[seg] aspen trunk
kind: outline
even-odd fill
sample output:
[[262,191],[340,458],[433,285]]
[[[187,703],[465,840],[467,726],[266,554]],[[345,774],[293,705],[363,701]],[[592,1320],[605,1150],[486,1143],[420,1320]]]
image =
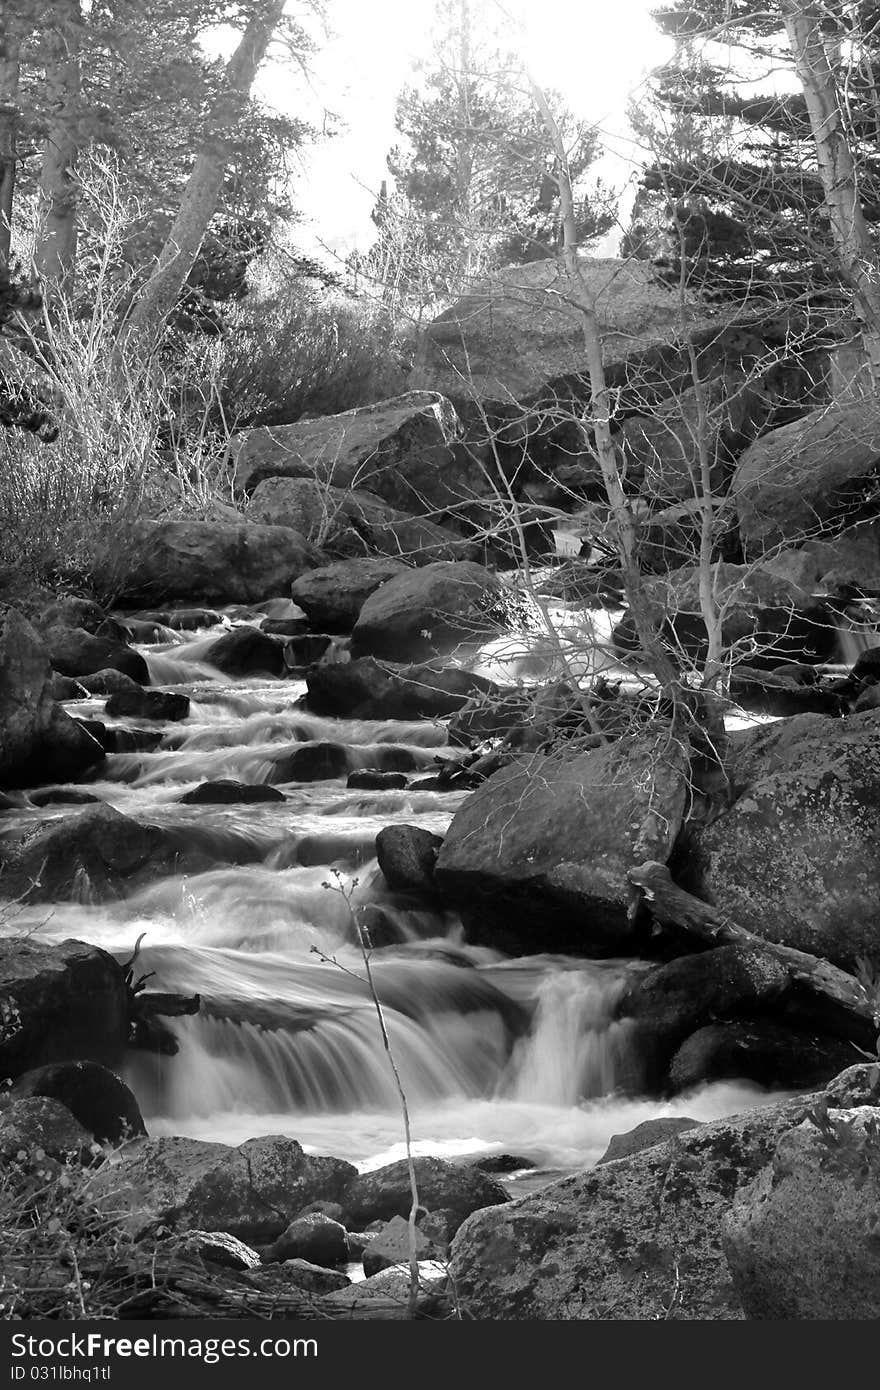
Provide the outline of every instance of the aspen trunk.
[[14,13],[7,17],[0,15],[0,271],[9,265],[16,171],[19,85],[21,40]]
[[39,181],[40,225],[34,259],[35,269],[42,278],[61,291],[70,291],[75,273],[78,228],[77,209],[79,190],[76,168],[80,145],[81,94],[80,52],[82,23],[80,0],[55,0],[48,15],[46,82],[47,103],[51,114]]
[[244,110],[255,78],[285,8],[286,0],[264,0],[254,9],[240,42],[226,68],[224,87],[209,117],[209,126],[182,197],[178,212],[154,270],[134,304],[125,331],[145,336],[148,343],[156,340],[168,315],[173,308],[198,256],[208,225],[218,203],[236,125]]
[[880,284],[877,262],[862,208],[855,165],[842,114],[838,88],[821,33],[822,6],[800,0],[783,0],[785,28],[804,94],[817,155],[817,160],[837,255],[842,270],[854,293],[857,312],[862,322],[864,346],[875,386],[880,386]]

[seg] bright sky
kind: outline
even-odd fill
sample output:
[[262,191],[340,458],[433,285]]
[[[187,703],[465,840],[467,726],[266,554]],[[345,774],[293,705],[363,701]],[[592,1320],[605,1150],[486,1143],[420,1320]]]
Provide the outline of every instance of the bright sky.
[[[301,248],[311,250],[322,244],[343,255],[355,246],[365,250],[374,236],[370,215],[385,170],[385,154],[395,141],[394,112],[398,92],[411,79],[413,60],[430,56],[434,0],[328,0],[328,18],[335,35],[312,61],[311,91],[313,106],[307,117],[320,124],[322,106],[338,115],[341,133],[308,154],[294,196],[307,221],[296,236]],[[598,172],[616,187],[625,184],[633,169],[624,110],[631,95],[637,91],[646,72],[669,56],[671,44],[660,35],[648,12],[658,0],[551,0],[507,0],[508,7],[524,15],[526,59],[537,81],[560,90],[574,114],[600,126],[610,152]],[[272,65],[259,80],[259,94],[271,105],[303,115],[304,79],[298,70]],[[601,249],[613,253],[617,243]]]

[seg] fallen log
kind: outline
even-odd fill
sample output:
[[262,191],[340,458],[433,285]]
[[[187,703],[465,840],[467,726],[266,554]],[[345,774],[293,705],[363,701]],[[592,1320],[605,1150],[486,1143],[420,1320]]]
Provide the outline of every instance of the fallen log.
[[656,861],[646,861],[629,872],[628,879],[633,887],[640,889],[658,923],[677,927],[710,946],[741,944],[765,951],[784,965],[791,979],[811,992],[871,1026],[875,1033],[880,1027],[880,1005],[856,978],[828,961],[793,948],[766,941],[738,924],[723,910],[699,899],[674,883],[666,865]]

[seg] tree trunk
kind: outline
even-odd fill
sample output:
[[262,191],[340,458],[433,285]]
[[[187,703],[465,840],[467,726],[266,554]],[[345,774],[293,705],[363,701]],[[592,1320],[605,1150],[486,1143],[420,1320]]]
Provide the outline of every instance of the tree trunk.
[[4,16],[0,15],[0,272],[9,265],[16,170],[17,144],[17,132],[19,117],[18,93],[19,89],[21,38],[16,16],[14,12]]
[[880,386],[880,285],[877,262],[862,208],[854,160],[844,124],[837,85],[823,40],[821,28],[823,6],[798,0],[783,0],[784,23],[804,94],[817,155],[817,160],[837,255],[844,274],[854,292],[856,308],[863,325],[864,346],[875,386]]
[[181,200],[179,210],[153,272],[134,304],[126,325],[126,333],[143,335],[148,343],[155,342],[169,313],[173,308],[198,256],[206,230],[217,205],[236,126],[244,110],[255,78],[285,8],[286,0],[263,0],[255,6],[238,47],[227,65],[223,90],[216,101],[209,117],[209,126]]
[[70,291],[75,271],[77,244],[77,209],[79,190],[76,168],[80,145],[81,91],[80,51],[82,26],[81,0],[54,0],[47,17],[46,98],[51,114],[40,177],[40,223],[34,257],[35,270],[59,291]]

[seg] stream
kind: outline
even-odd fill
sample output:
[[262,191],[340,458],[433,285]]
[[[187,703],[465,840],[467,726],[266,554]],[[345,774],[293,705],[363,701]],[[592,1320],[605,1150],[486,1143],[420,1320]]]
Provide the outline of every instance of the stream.
[[[662,1114],[714,1119],[777,1098],[749,1083],[717,1082],[669,1102],[639,1094],[640,1060],[627,1023],[613,1021],[614,1004],[630,972],[646,968],[639,960],[593,961],[550,955],[515,958],[466,943],[454,912],[405,906],[386,888],[375,858],[375,836],[387,824],[408,822],[442,835],[466,793],[349,790],[341,780],[279,784],[285,803],[181,806],[181,795],[206,780],[270,781],[280,753],[304,743],[327,740],[348,745],[358,766],[372,767],[378,746],[403,747],[426,773],[447,747],[443,722],[349,721],[315,717],[303,707],[305,683],[292,679],[232,679],[204,664],[209,641],[225,626],[186,635],[164,631],[167,641],[137,648],[147,659],[153,684],[191,696],[191,715],[181,723],[158,726],[137,720],[105,721],[164,731],[156,751],[110,755],[87,790],[137,820],[173,827],[211,859],[206,872],[162,877],[119,902],[94,904],[84,884],[80,902],[21,908],[3,930],[33,931],[49,942],[76,936],[127,959],[143,933],[137,974],[154,973],[148,987],[203,996],[200,1015],[167,1020],[180,1042],[176,1057],[131,1052],[125,1073],[152,1135],[176,1134],[233,1143],[261,1134],[289,1134],[308,1148],[372,1168],[404,1156],[403,1119],[373,1000],[367,988],[354,919],[380,923],[385,944],[373,950],[370,961],[410,1112],[415,1152],[452,1158],[515,1154],[538,1166],[504,1180],[519,1192],[600,1158],[611,1136]],[[7,813],[10,825],[52,821],[76,809],[57,805]],[[105,718],[103,698],[69,703],[77,716]]]

